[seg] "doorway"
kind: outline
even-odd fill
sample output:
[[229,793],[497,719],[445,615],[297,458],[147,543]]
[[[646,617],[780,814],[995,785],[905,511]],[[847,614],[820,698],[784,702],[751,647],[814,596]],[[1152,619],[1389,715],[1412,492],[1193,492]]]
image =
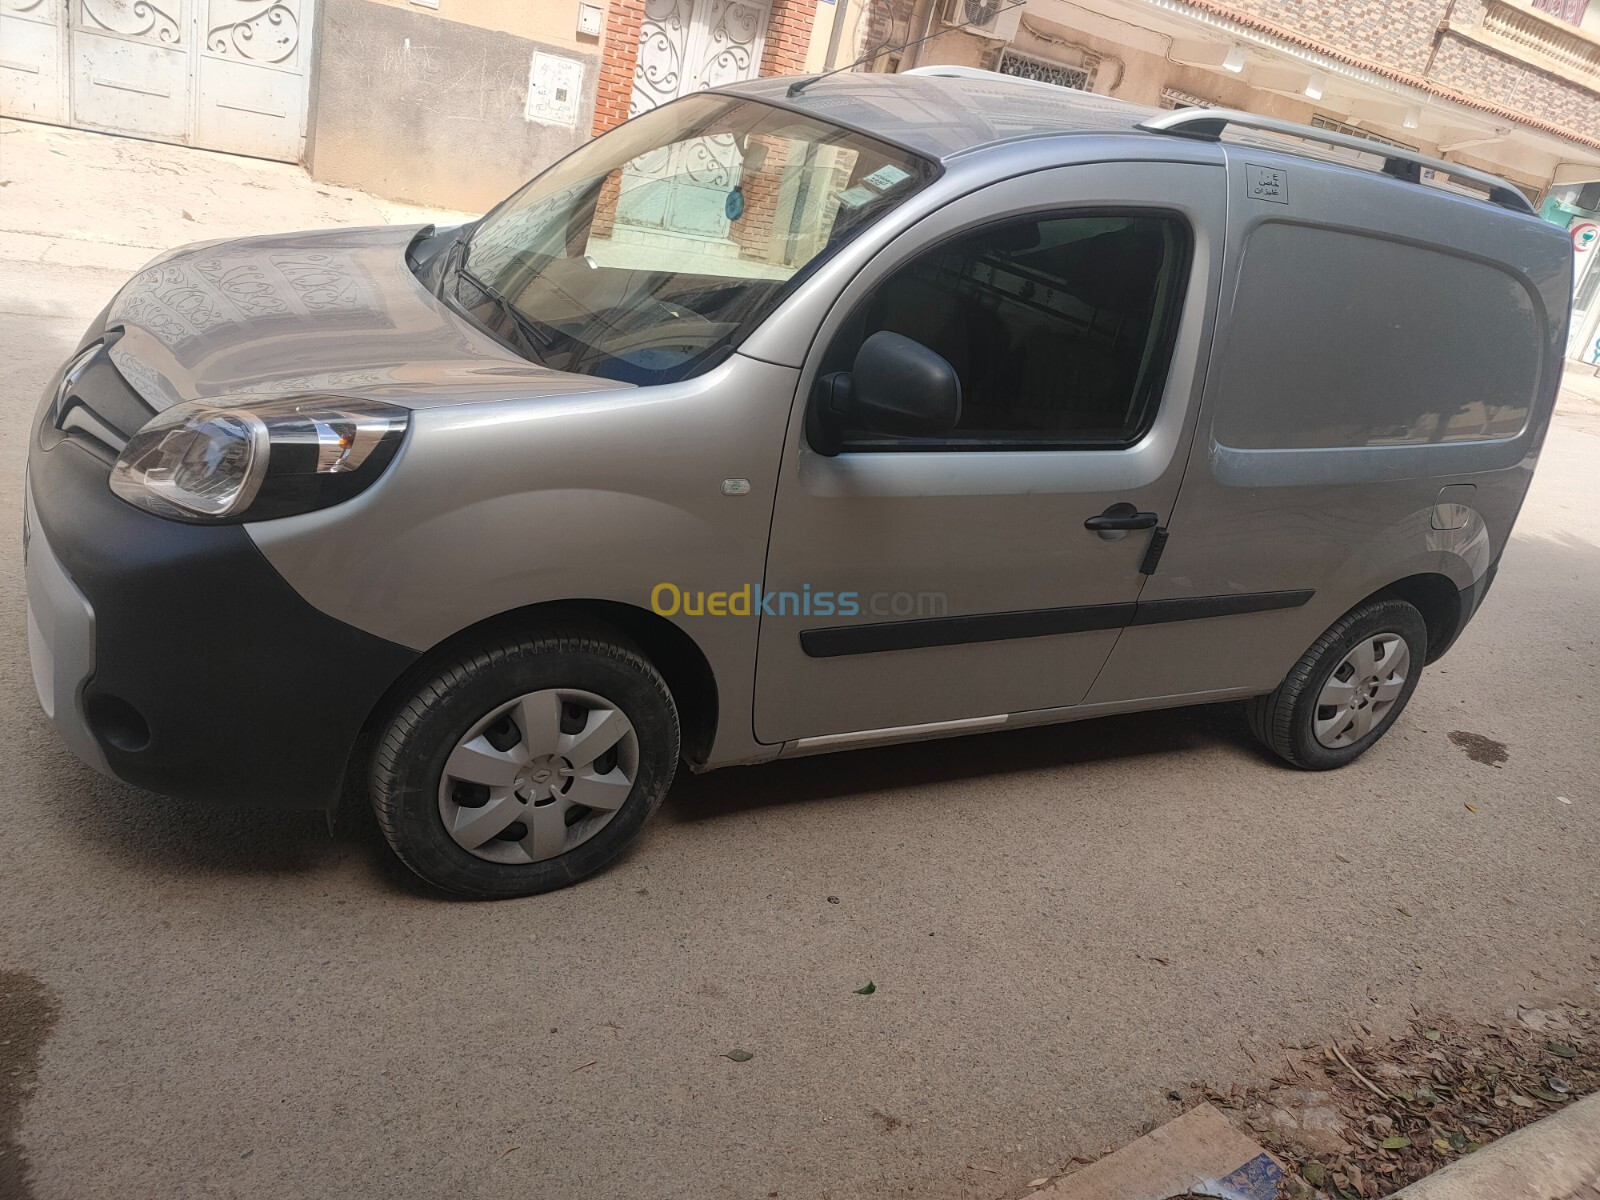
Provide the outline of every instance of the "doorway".
[[[639,46],[629,110],[631,118],[681,96],[758,76],[772,0],[647,0],[639,34]],[[739,215],[728,210],[728,197],[739,185],[743,160],[732,136],[718,135],[688,140],[633,162],[622,176],[616,221],[623,237],[629,229],[654,235],[725,244],[730,257],[738,256],[738,248],[729,237],[731,221]]]

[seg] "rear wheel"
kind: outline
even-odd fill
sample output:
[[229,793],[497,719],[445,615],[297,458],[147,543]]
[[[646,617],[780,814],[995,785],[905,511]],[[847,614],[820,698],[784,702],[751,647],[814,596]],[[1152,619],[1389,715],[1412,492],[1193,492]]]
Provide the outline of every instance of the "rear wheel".
[[573,632],[494,640],[445,664],[403,704],[380,739],[371,774],[371,795],[380,826],[395,852],[415,872],[438,887],[477,898],[521,896],[568,885],[600,869],[629,842],[666,795],[679,755],[679,723],[672,699],[659,674],[630,644],[601,633]]
[[1347,765],[1376,743],[1397,719],[1415,689],[1427,651],[1427,626],[1418,610],[1401,599],[1371,600],[1342,617],[1310,647],[1276,690],[1249,703],[1250,726],[1265,745],[1287,761],[1305,769],[1325,770]]

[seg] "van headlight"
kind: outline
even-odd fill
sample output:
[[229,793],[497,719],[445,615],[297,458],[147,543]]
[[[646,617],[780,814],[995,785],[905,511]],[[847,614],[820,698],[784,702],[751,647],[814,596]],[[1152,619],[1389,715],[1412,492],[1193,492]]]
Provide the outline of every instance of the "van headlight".
[[214,523],[275,518],[318,509],[349,499],[371,485],[392,461],[407,428],[408,410],[371,400],[307,394],[285,398],[193,401],[167,408],[133,435],[113,466],[109,485],[115,494],[128,503],[159,516],[186,521]]

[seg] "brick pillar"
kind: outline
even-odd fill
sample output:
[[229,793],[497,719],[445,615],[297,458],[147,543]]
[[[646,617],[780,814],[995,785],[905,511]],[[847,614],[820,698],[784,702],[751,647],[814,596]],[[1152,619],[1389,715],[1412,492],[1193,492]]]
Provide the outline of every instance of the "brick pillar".
[[645,0],[609,0],[592,132],[596,136],[624,122],[628,118],[638,54],[642,20],[645,10]]
[[[902,44],[911,40],[914,20],[918,8],[917,0],[866,0],[856,46],[847,49],[845,60],[872,55],[864,69],[868,71],[884,71],[889,69],[885,59]],[[913,61],[921,61],[914,56],[921,52],[913,49]],[[993,53],[997,59],[999,52],[997,47]],[[930,26],[929,32],[938,32]],[[928,43],[935,47],[940,43]],[[931,0],[937,5],[940,0]]]
[[767,151],[758,170],[751,171],[747,160],[739,182],[745,205],[743,215],[730,226],[730,238],[741,247],[742,257],[754,257],[775,263],[784,262],[783,244],[774,244],[773,237],[787,152],[788,141],[754,135],[749,140],[750,144],[761,143]]
[[[623,123],[628,118],[639,47],[641,24],[645,9],[645,0],[609,0],[599,76],[597,83],[592,135],[597,136]],[[613,229],[620,188],[620,172],[613,172],[603,185],[590,231],[591,237],[609,237]]]
[[818,0],[775,0],[770,13],[760,69],[761,76],[803,73]]
[[604,181],[589,228],[589,236],[597,238],[609,238],[614,231],[615,221],[620,195],[621,170],[613,170]]
[[[745,250],[776,263],[785,261],[787,254],[784,240],[773,236],[786,157],[787,142],[769,141],[767,158],[758,171],[746,174],[740,182],[745,201],[745,215],[732,226],[731,235]],[[818,0],[774,0],[769,16],[759,74],[765,76],[798,74],[803,72]]]

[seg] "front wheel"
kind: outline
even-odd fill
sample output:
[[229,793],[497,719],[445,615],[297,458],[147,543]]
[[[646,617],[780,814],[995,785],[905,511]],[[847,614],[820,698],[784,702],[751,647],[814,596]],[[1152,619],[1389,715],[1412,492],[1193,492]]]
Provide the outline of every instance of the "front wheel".
[[672,698],[659,674],[631,645],[600,633],[574,632],[492,640],[444,665],[400,706],[379,741],[371,774],[371,797],[379,824],[396,855],[423,879],[443,889],[474,898],[505,898],[552,890],[591,875],[616,856],[660,804],[673,780],[679,753],[679,721]]
[[1249,702],[1249,719],[1252,730],[1268,748],[1295,766],[1316,771],[1347,765],[1373,746],[1399,717],[1416,686],[1427,652],[1427,626],[1417,609],[1401,599],[1371,600],[1346,614],[1314,643],[1275,691]]

